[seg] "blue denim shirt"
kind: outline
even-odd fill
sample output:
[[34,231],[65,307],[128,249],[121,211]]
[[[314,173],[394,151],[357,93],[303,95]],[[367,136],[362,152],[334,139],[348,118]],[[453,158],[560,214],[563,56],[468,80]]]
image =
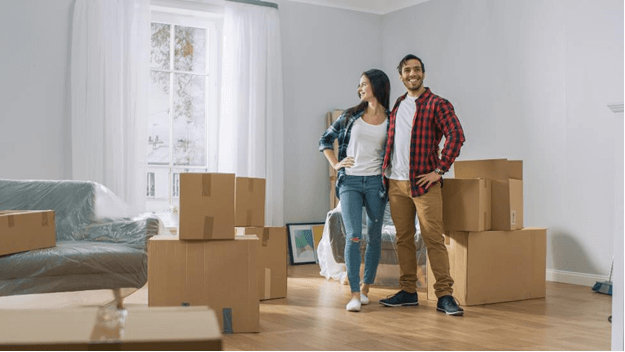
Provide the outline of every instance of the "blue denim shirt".
[[[345,113],[341,114],[337,120],[328,128],[322,136],[319,142],[319,151],[322,152],[327,149],[333,149],[334,140],[338,139],[339,150],[338,155],[338,160],[339,162],[345,158],[351,135],[351,130],[355,121],[363,116],[364,110],[356,115],[349,121]],[[340,199],[339,191],[339,187],[346,175],[345,168],[338,169],[335,191],[336,196]],[[384,186],[380,192],[380,197],[386,197],[386,190]],[[385,148],[383,148],[382,159],[384,159]],[[389,115],[389,111],[386,111],[387,119]],[[379,176],[383,179],[383,174]],[[387,134],[388,132],[388,123],[387,125]]]

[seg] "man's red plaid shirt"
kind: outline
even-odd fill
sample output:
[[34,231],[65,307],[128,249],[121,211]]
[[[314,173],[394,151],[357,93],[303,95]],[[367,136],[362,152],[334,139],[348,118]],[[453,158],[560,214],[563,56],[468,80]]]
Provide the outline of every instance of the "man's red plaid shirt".
[[[427,192],[426,188],[417,185],[417,176],[432,172],[437,168],[445,172],[449,170],[452,164],[459,154],[465,139],[462,127],[450,102],[443,98],[432,93],[428,87],[415,101],[416,111],[413,122],[410,145],[410,170],[411,192],[413,197],[419,196]],[[398,98],[390,115],[387,141],[383,166],[384,173],[389,166],[394,145],[396,116],[399,105],[406,97],[407,93]],[[439,160],[439,144],[444,134],[446,141]]]

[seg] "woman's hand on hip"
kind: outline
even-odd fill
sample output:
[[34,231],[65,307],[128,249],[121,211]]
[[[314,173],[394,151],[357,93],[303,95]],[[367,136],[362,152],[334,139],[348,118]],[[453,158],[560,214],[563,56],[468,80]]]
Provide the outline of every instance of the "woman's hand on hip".
[[338,171],[339,170],[342,168],[349,168],[353,167],[354,163],[354,158],[352,157],[346,157],[339,162],[333,165],[333,168]]

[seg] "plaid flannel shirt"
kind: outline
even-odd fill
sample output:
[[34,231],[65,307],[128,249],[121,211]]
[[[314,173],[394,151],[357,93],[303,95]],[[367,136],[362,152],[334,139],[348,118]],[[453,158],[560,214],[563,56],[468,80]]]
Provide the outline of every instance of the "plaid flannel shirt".
[[[338,158],[339,162],[347,156],[347,150],[351,136],[351,130],[355,121],[363,116],[364,110],[356,115],[351,120],[347,121],[347,117],[344,112],[325,132],[322,136],[319,142],[319,151],[322,152],[327,149],[333,150],[334,146],[333,145],[334,141],[338,138],[338,143],[339,147]],[[335,194],[340,200],[339,191],[339,187],[346,175],[345,168],[340,168],[337,173],[337,178],[335,188]],[[380,196],[385,198],[386,194],[386,187],[381,192]],[[387,116],[390,115],[388,109],[386,112]],[[388,124],[387,126],[387,136],[388,134]],[[383,172],[381,176],[383,178]]]
[[[415,101],[416,110],[412,128],[410,146],[410,168],[411,196],[415,197],[427,193],[427,188],[417,185],[417,176],[432,172],[437,168],[445,172],[449,170],[452,164],[459,154],[465,139],[462,127],[450,102],[443,98],[432,93],[428,87]],[[389,126],[383,169],[385,173],[390,164],[394,143],[397,110],[400,104],[406,97],[407,93],[398,98],[390,115]],[[445,144],[442,150],[440,160],[438,155],[440,142],[444,134],[446,138]],[[385,177],[385,183],[389,182]]]

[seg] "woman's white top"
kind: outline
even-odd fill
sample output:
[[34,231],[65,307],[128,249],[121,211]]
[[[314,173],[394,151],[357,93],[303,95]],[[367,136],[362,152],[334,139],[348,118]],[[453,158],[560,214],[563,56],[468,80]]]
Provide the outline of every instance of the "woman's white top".
[[387,132],[388,118],[382,123],[378,125],[372,125],[366,122],[362,118],[358,118],[354,123],[351,130],[351,134],[346,156],[355,158],[353,167],[344,169],[347,175],[360,176],[382,175],[382,171],[383,155],[387,137]]

